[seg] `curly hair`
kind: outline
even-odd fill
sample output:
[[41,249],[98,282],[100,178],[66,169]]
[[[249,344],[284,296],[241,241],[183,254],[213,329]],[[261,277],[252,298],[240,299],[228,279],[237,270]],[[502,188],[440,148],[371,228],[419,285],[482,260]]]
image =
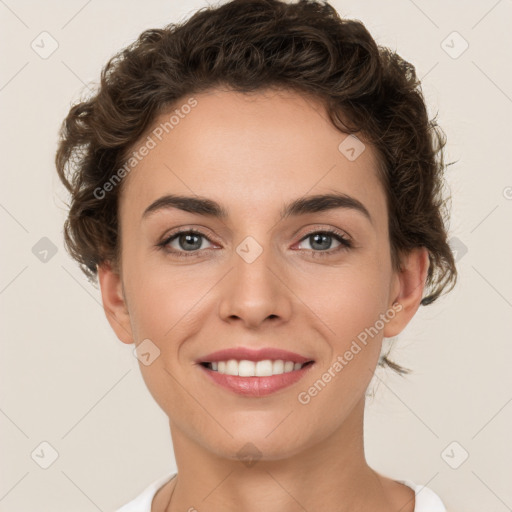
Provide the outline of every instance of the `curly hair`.
[[[62,124],[55,161],[58,175],[72,197],[64,227],[64,239],[66,250],[93,284],[97,286],[97,266],[107,261],[117,270],[120,259],[118,207],[122,186],[114,186],[100,196],[96,192],[123,166],[130,151],[159,115],[169,110],[185,97],[222,86],[244,93],[277,87],[312,96],[322,102],[333,125],[346,134],[359,132],[374,147],[379,165],[378,174],[386,193],[391,254],[394,269],[400,270],[400,256],[417,247],[426,247],[429,255],[429,265],[422,305],[429,305],[455,285],[457,274],[454,258],[447,240],[448,198],[444,198],[445,187],[443,153],[447,138],[435,119],[430,120],[415,67],[389,48],[378,46],[360,20],[343,19],[327,1],[299,0],[294,3],[277,0],[232,0],[218,6],[201,8],[184,22],[146,30],[131,44],[114,55],[102,69],[100,83],[91,96],[73,105]],[[402,374],[410,372],[388,359],[386,354],[378,363]]]

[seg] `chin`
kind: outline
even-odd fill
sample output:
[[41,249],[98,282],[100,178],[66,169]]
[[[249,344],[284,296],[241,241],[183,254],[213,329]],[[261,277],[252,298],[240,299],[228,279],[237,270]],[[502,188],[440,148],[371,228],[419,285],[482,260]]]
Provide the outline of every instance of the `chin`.
[[265,432],[235,432],[231,430],[232,438],[227,435],[221,440],[205,439],[204,446],[221,458],[243,462],[247,467],[251,467],[258,462],[269,461],[276,461],[288,459],[299,453],[306,448],[304,440],[294,439],[284,429],[279,434],[277,431],[272,432],[276,424]]

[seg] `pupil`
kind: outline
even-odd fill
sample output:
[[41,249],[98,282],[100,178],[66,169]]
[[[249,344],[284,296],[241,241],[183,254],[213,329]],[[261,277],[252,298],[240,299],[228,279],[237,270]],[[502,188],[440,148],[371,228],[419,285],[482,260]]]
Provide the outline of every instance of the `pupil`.
[[[185,234],[187,235],[182,235],[181,240],[185,239],[186,242],[185,244],[185,248],[187,247],[186,244],[187,243],[188,243],[194,238],[199,239],[198,235],[192,234]],[[196,246],[194,247],[192,247],[192,249],[196,249],[200,248],[201,244],[200,240],[199,242],[196,242]]]
[[[312,236],[314,240],[313,245],[317,243],[317,239],[319,238],[323,239],[323,241],[330,238],[330,235],[322,234],[316,234]],[[320,247],[318,248],[328,249],[330,245],[330,243],[326,245],[328,246],[326,247]]]

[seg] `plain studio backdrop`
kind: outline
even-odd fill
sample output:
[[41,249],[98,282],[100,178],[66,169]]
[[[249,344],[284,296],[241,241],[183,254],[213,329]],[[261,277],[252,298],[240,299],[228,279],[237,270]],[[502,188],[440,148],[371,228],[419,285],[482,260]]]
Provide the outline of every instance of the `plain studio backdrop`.
[[[0,2],[0,34],[3,51],[0,78],[1,135],[0,214],[3,241],[0,280],[1,334],[0,359],[0,511],[109,511],[128,501],[152,481],[175,468],[167,418],[146,390],[132,347],[118,342],[104,315],[99,294],[63,249],[62,233],[67,195],[57,177],[54,164],[58,128],[69,108],[98,76],[107,59],[146,29],[180,21],[207,3],[202,0],[90,1],[46,1],[8,0]],[[512,417],[512,267],[512,176],[510,159],[512,124],[512,74],[510,65],[512,1],[332,0],[340,15],[362,20],[378,43],[392,48],[416,66],[431,115],[439,111],[438,121],[448,136],[446,162],[456,161],[447,171],[453,199],[450,235],[460,273],[458,286],[443,300],[421,309],[395,343],[392,358],[415,372],[404,378],[379,370],[371,386],[375,396],[367,404],[365,431],[367,460],[376,470],[394,478],[409,479],[428,486],[440,495],[449,510],[469,512],[512,510],[512,444],[510,440]]]

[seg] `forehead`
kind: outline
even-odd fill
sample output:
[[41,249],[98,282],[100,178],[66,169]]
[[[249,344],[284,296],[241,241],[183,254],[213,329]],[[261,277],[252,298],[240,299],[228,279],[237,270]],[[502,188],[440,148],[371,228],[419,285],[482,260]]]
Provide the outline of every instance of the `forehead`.
[[[362,202],[371,202],[367,209],[382,210],[385,201],[377,172],[377,159],[372,147],[339,131],[332,124],[321,102],[315,98],[290,91],[272,89],[247,94],[228,90],[214,90],[184,98],[175,104],[171,110],[160,114],[132,150],[140,153],[143,146],[151,147],[126,176],[120,202],[121,217],[128,216],[134,221],[140,218],[147,205],[166,193],[208,196],[234,211],[269,209],[274,202],[276,210],[291,198],[334,190],[355,196]],[[357,158],[353,159],[354,151],[350,152],[350,145],[355,149]]]

